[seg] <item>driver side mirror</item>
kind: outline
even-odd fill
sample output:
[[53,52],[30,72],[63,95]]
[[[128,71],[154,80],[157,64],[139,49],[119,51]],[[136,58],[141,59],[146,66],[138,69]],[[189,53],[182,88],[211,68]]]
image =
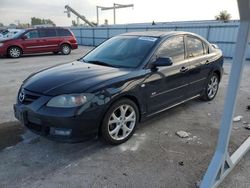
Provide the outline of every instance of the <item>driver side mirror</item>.
[[173,62],[171,57],[158,57],[154,63],[153,62],[154,67],[169,66],[170,66],[174,63]]
[[25,35],[24,34],[21,38],[21,39],[26,40],[28,37]]

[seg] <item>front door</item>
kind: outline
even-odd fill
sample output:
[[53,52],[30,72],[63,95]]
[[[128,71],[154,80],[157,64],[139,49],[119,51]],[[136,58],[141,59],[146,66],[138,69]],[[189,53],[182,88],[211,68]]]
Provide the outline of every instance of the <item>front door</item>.
[[22,44],[24,54],[25,53],[35,53],[39,52],[42,48],[41,38],[40,40],[38,32],[35,28],[35,30],[31,30],[24,34],[26,37],[26,39],[21,39],[23,40],[21,44]]
[[157,59],[157,57],[171,57],[173,61],[173,65],[166,67],[157,67],[157,69],[150,69],[148,75],[147,79],[145,81],[147,105],[148,113],[151,114],[155,113],[184,100],[185,100],[187,92],[188,82],[187,78],[189,73],[188,60],[185,59],[184,38],[181,34],[180,36],[174,36],[167,39],[161,44],[153,58]]

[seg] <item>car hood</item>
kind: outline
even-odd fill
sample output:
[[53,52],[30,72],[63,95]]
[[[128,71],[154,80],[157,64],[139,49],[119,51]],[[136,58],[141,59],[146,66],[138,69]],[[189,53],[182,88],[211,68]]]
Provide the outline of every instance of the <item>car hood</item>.
[[8,42],[12,40],[12,38],[8,38],[0,37],[0,42]]
[[30,91],[42,94],[54,96],[56,95],[72,93],[78,93],[85,92],[89,88],[93,87],[109,79],[125,75],[129,73],[129,71],[122,69],[103,66],[85,63],[78,61],[73,62],[65,64],[46,69],[36,73],[27,78],[24,82],[23,87],[24,88]]

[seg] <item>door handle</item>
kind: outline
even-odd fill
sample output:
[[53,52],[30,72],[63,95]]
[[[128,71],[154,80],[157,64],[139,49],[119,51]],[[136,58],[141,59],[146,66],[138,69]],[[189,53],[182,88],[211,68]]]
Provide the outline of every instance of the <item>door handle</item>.
[[187,67],[182,67],[180,70],[180,72],[184,73],[188,71],[190,69]]
[[207,60],[205,61],[205,65],[207,65],[211,62],[208,60]]

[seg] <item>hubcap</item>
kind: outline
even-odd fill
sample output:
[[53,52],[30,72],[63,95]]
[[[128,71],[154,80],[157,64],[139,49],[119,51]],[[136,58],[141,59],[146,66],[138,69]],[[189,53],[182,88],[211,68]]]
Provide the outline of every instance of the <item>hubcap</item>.
[[115,140],[122,140],[128,137],[133,130],[135,126],[136,122],[136,115],[135,111],[133,107],[129,105],[122,105],[120,106],[114,110],[109,119],[108,124],[108,131],[110,136]]
[[11,57],[19,57],[20,55],[20,50],[17,48],[12,48],[11,47],[10,52]]
[[63,46],[63,52],[64,54],[68,54],[69,52],[69,47],[67,46]]
[[215,96],[218,89],[218,78],[215,76],[211,77],[211,78],[209,82],[207,92],[208,96],[210,99],[214,97]]

